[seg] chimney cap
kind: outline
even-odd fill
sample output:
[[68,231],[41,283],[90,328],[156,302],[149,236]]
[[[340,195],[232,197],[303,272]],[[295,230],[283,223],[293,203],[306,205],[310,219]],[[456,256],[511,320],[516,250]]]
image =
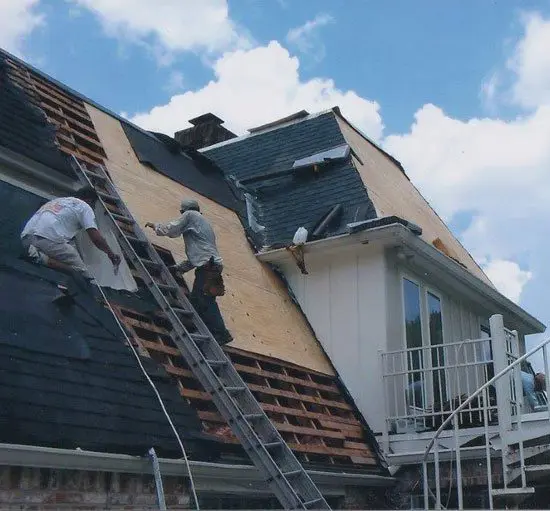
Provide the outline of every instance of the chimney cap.
[[206,113],[189,120],[188,122],[194,126],[205,124],[212,124],[221,125],[225,122],[223,120],[212,113]]

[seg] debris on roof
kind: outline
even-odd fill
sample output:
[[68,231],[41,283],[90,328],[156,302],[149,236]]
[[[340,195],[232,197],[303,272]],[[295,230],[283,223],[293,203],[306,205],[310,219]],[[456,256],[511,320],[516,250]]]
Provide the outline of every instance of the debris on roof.
[[123,128],[140,162],[149,165],[156,170],[202,195],[211,199],[234,211],[239,211],[241,206],[231,189],[223,173],[214,165],[197,165],[193,159],[186,154],[182,146],[178,152],[172,144],[171,150],[166,150],[166,138],[179,145],[177,141],[165,135],[161,136],[162,140],[148,136],[127,123],[123,123]]

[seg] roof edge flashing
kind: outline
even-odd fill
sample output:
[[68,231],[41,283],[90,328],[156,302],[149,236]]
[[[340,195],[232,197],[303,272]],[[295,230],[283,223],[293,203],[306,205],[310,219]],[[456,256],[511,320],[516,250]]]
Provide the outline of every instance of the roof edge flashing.
[[[506,297],[498,291],[481,280],[459,264],[422,239],[410,229],[401,223],[390,223],[390,224],[362,230],[355,232],[306,243],[303,247],[305,255],[317,253],[318,254],[341,250],[360,245],[379,246],[387,248],[400,246],[404,245],[420,257],[428,261],[431,267],[450,275],[453,280],[462,284],[475,293],[477,301],[485,303],[489,300],[496,307],[505,311],[534,333],[542,333],[547,329],[543,323]],[[276,264],[288,262],[293,262],[286,248],[272,250],[268,250],[255,254],[259,260]]]
[[[151,469],[149,458],[120,454],[13,444],[0,444],[0,457],[4,466],[13,466],[96,471],[133,473],[150,473]],[[260,484],[251,491],[269,492],[268,486],[262,479],[261,475],[253,465],[238,465],[189,460],[190,471],[200,484],[199,491],[215,491],[218,484],[224,484],[224,490],[228,490],[227,483],[229,482],[232,492],[237,493],[243,490],[243,483]],[[330,472],[308,469],[307,472],[314,481],[332,492],[343,492],[344,486],[392,486],[396,482],[395,478],[367,472]],[[159,458],[160,472],[166,476],[188,476],[187,464],[181,459]]]

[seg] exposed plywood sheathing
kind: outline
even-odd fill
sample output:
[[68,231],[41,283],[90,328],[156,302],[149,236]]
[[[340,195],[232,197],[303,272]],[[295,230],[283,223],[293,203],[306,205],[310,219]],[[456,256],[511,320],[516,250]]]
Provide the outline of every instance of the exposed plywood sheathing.
[[[86,105],[102,144],[107,154],[106,166],[127,205],[142,226],[146,221],[161,222],[177,217],[181,199],[185,197],[195,198],[200,202],[202,211],[212,224],[216,234],[220,251],[224,261],[224,275],[228,292],[219,302],[225,320],[235,339],[231,346],[292,362],[324,374],[333,374],[333,370],[301,313],[289,297],[286,288],[272,272],[256,259],[246,240],[240,220],[235,213],[173,181],[139,162],[118,120],[89,105]],[[184,245],[181,238],[171,239],[151,236],[152,241],[172,252],[177,261],[185,258]]]
[[390,216],[395,215],[415,223],[421,227],[423,231],[422,238],[431,244],[437,239],[439,244],[445,246],[450,256],[460,262],[473,274],[486,283],[492,286],[491,282],[468,252],[457,240],[445,224],[395,162],[378,149],[357,131],[342,117],[335,115],[346,140],[360,160],[354,159],[355,163],[379,216]]
[[53,124],[57,128],[56,135],[56,141],[60,150],[67,154],[73,154],[82,160],[92,164],[102,163],[105,153],[95,131],[93,124],[82,100],[67,92],[27,68],[8,58],[4,61],[8,67],[8,72],[11,80],[26,91],[31,100],[43,111],[49,123]]
[[[226,348],[227,353],[238,371],[285,440],[303,462],[317,462],[343,466],[372,466],[377,464],[376,457],[368,443],[365,431],[352,405],[348,403],[335,381],[335,377],[305,369],[288,362],[282,362],[234,348]],[[232,444],[239,443],[224,420],[217,411],[208,393],[204,391],[186,364],[178,349],[171,340],[164,320],[159,315],[143,314],[121,306],[115,308],[119,317],[126,325],[138,349],[163,367],[169,375],[176,380],[180,394],[198,413],[205,431],[225,443]]]
[[[269,357],[233,348],[225,348],[234,365],[289,445],[304,462],[317,462],[346,466],[377,466],[377,458],[370,446],[368,436],[357,415],[355,410],[336,383],[335,377]],[[171,325],[164,315],[153,307],[145,307],[145,311],[137,311],[126,305],[118,305],[111,303],[112,307],[124,325],[132,343],[136,345],[141,356],[151,358],[175,380],[180,394],[197,412],[205,432],[209,433],[226,444],[238,444],[238,441],[216,409],[209,394],[205,391],[189,369],[183,357],[171,338]],[[174,264],[171,254],[161,247],[156,250],[167,264]],[[140,288],[146,287],[129,261],[130,268]],[[192,333],[194,328],[193,321],[182,318],[183,323]],[[122,229],[133,229],[121,220],[116,221]],[[185,282],[181,281],[184,293],[190,292]],[[151,274],[155,280],[160,276],[153,269]],[[106,192],[98,181],[98,190]],[[112,206],[113,212],[122,213]]]

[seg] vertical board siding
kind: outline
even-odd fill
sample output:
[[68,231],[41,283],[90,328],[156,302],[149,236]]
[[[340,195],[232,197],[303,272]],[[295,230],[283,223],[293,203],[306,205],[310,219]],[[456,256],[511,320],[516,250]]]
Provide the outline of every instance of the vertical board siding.
[[283,264],[282,268],[297,299],[321,343],[362,414],[374,431],[381,431],[383,424],[384,403],[380,397],[383,393],[380,365],[379,351],[386,348],[386,271],[383,251],[372,252],[359,249],[359,253],[347,252],[329,256],[305,257],[309,275],[302,275],[292,262]]

